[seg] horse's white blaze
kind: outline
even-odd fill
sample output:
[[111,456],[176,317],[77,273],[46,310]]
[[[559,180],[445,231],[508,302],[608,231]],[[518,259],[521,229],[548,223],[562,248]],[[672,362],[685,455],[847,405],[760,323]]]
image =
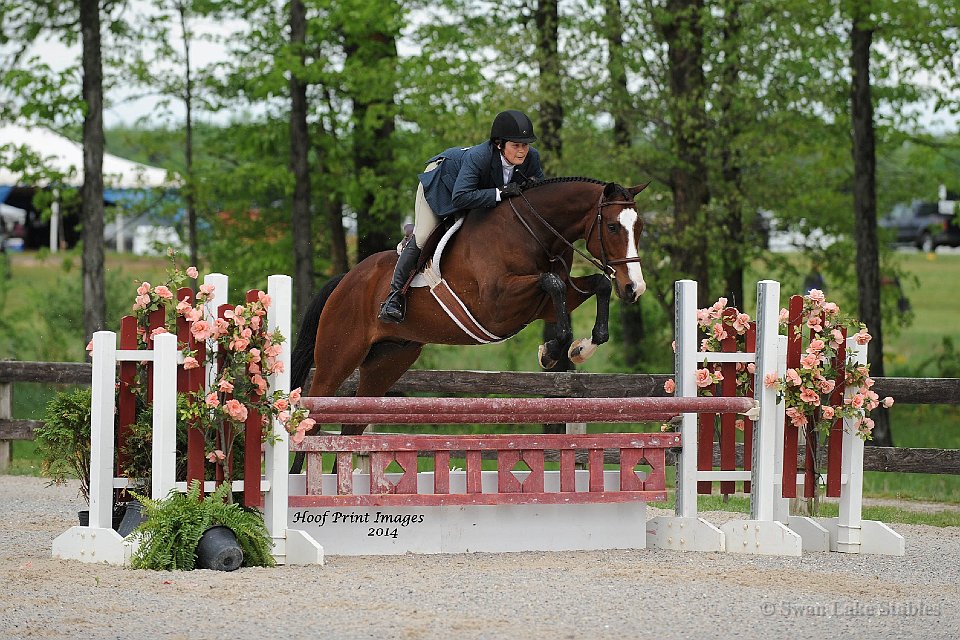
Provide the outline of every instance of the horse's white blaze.
[[[624,209],[620,212],[619,219],[621,226],[627,230],[627,253],[625,257],[630,258],[638,257],[637,242],[634,231],[638,216],[637,210],[632,209]],[[635,294],[634,301],[646,291],[646,284],[644,279],[640,262],[631,262],[626,264],[627,268],[627,273],[634,288]]]

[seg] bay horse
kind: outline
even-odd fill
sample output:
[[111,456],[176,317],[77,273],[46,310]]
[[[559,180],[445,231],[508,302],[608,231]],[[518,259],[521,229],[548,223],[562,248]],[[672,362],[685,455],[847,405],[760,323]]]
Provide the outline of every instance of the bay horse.
[[[574,362],[581,362],[609,338],[608,322],[611,287],[626,303],[635,303],[646,288],[636,244],[643,226],[633,199],[646,185],[628,188],[587,178],[552,178],[526,187],[518,197],[506,200],[489,210],[470,212],[442,252],[442,276],[481,326],[496,336],[512,336],[536,319],[557,323],[556,338],[540,347],[540,364],[548,369],[567,349]],[[379,304],[386,298],[397,259],[396,251],[384,251],[368,257],[347,273],[333,279],[322,288],[304,314],[292,355],[291,388],[302,387],[312,364],[316,370],[307,396],[334,396],[343,382],[359,367],[358,396],[382,396],[416,362],[425,344],[469,345],[478,343],[441,309],[428,288],[409,288],[405,321],[389,325],[378,320]],[[572,343],[570,312],[594,294],[597,298],[597,318],[590,337]],[[584,254],[602,273],[583,276],[570,276],[575,241],[583,239],[592,258]],[[341,425],[345,435],[361,434],[367,425]]]

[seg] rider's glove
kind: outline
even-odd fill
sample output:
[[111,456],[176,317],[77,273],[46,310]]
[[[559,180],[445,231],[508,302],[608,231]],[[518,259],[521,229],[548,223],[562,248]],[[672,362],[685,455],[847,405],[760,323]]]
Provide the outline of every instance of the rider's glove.
[[520,184],[511,182],[505,185],[500,191],[501,198],[508,198],[517,196],[521,194]]

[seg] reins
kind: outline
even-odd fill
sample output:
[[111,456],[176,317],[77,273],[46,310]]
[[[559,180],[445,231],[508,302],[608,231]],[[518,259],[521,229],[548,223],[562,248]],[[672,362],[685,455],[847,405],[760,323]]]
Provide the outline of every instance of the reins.
[[[583,239],[588,242],[596,226],[601,249],[601,261],[578,248],[568,240],[540,214],[522,191],[520,195],[536,219],[564,244],[568,248],[579,254],[608,278],[612,281],[615,274],[613,266],[633,262],[640,262],[640,257],[629,258],[609,259],[602,230],[602,212],[604,207],[616,205],[635,205],[633,201],[616,200],[604,201],[602,192],[597,204],[597,213]],[[512,198],[507,201],[516,217],[545,252],[551,263],[560,262],[566,270],[569,284],[580,293],[587,294],[576,287],[570,278],[570,265],[567,265],[560,254],[552,254],[549,249],[534,231],[515,206]]]

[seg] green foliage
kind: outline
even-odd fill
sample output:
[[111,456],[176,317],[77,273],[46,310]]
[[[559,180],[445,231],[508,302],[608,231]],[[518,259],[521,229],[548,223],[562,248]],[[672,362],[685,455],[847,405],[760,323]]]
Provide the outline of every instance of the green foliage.
[[80,482],[80,494],[85,500],[89,499],[91,437],[91,405],[92,393],[90,388],[81,388],[58,393],[47,403],[43,426],[36,431],[37,452],[41,459],[41,474],[51,479],[51,484],[58,485],[64,484],[68,478],[77,478]]
[[203,533],[212,526],[221,525],[229,527],[235,534],[244,556],[243,566],[274,566],[275,562],[271,554],[272,542],[259,511],[245,509],[236,504],[225,503],[231,488],[223,483],[215,492],[201,499],[201,482],[194,480],[185,494],[173,490],[166,498],[155,500],[133,494],[143,504],[146,520],[130,535],[140,543],[132,561],[133,568],[160,570],[193,570],[196,565],[196,547]]

